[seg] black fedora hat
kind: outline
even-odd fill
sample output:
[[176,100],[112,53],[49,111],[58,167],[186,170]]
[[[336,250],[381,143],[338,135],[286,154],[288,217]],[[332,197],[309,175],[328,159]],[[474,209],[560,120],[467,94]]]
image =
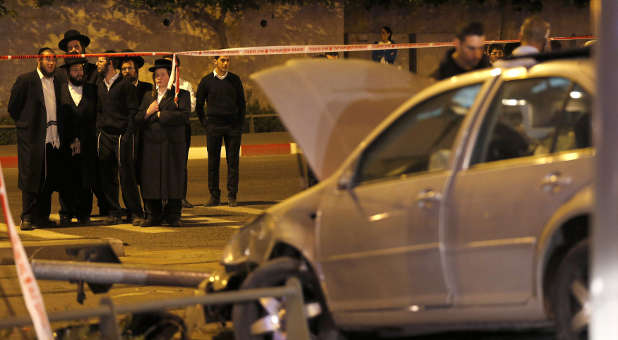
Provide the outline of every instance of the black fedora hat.
[[65,58],[64,60],[65,64],[61,65],[62,68],[67,68],[67,70],[70,66],[78,64],[85,64],[89,61],[85,58]]
[[161,68],[165,68],[169,70],[171,73],[172,65],[172,61],[168,59],[156,59],[155,62],[154,66],[149,68],[150,73],[151,72],[153,72],[157,69]]
[[[139,69],[144,65],[144,59],[140,56],[123,56],[122,58],[122,62],[124,62],[126,60],[131,60],[133,61],[136,68]],[[129,52],[127,53],[136,52],[130,49],[125,49],[120,52]]]
[[58,47],[62,50],[66,52],[67,50],[67,46],[68,42],[73,40],[77,40],[81,42],[83,48],[87,47],[88,46],[90,42],[90,38],[86,36],[81,34],[78,30],[70,29],[64,33],[64,38],[59,42]]

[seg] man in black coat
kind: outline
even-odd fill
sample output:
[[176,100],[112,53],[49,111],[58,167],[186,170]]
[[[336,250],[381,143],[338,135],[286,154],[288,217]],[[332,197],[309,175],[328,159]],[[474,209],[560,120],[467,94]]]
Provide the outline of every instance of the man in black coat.
[[[227,186],[228,190],[228,204],[233,207],[237,205],[237,197],[239,173],[239,156],[241,141],[241,136],[246,109],[246,105],[242,83],[238,76],[228,71],[230,60],[229,56],[215,56],[214,61],[215,69],[201,80],[196,95],[196,112],[202,125],[206,128],[207,136],[208,164],[208,183],[211,197],[207,205],[211,206],[218,205],[220,201],[219,176],[220,157],[222,140],[225,144],[226,156],[228,168]],[[204,114],[204,105],[207,101],[207,115]]]
[[[107,204],[111,207],[110,214],[105,220],[105,224],[117,224],[121,222],[121,217],[124,213],[119,203],[118,178],[119,177],[124,202],[128,212],[128,220],[136,225],[142,223],[143,211],[135,174],[135,133],[134,118],[138,108],[138,101],[135,86],[120,74],[120,58],[102,57],[96,63],[102,77],[98,82],[97,91],[97,117],[96,122],[98,146],[98,166],[101,176],[100,180]],[[110,50],[105,53],[116,53]]]
[[97,86],[86,83],[84,69],[87,60],[82,58],[68,58],[62,67],[67,75],[68,82],[61,85],[60,98],[61,110],[66,120],[64,139],[66,164],[68,168],[68,176],[72,179],[67,183],[69,196],[64,198],[61,213],[61,224],[66,224],[70,222],[72,217],[77,217],[79,224],[89,224],[92,208],[92,192],[96,179],[96,129],[95,125],[96,117]]
[[63,127],[63,119],[59,103],[60,82],[54,75],[56,64],[55,52],[49,48],[45,47],[40,49],[36,70],[19,76],[12,88],[8,107],[8,111],[14,120],[17,129],[18,149],[18,186],[22,192],[22,199],[21,230],[31,230],[35,228],[47,227],[54,224],[49,220],[51,206],[51,196],[53,192],[58,190],[63,165],[61,159],[60,147]]
[[488,58],[483,52],[485,37],[482,23],[476,22],[472,22],[460,28],[454,41],[455,45],[455,49],[449,49],[443,60],[440,64],[437,70],[432,73],[431,77],[440,80],[466,72],[486,68],[491,66]]
[[[153,86],[151,83],[145,82],[139,80],[139,70],[144,64],[144,59],[139,56],[128,56],[122,58],[121,65],[121,73],[123,77],[133,84],[136,88],[138,103],[142,103],[141,102],[143,98],[146,93],[152,93]],[[126,49],[120,52],[126,52],[130,53],[135,51],[128,49]]]
[[[58,43],[58,48],[68,54],[86,54],[86,48],[90,43],[90,37],[83,35],[78,31],[73,29],[70,29],[64,33],[64,38]],[[95,85],[98,79],[97,66],[94,64],[86,62],[84,65],[84,82]],[[66,71],[58,69],[56,75],[59,79],[65,82],[68,82]]]

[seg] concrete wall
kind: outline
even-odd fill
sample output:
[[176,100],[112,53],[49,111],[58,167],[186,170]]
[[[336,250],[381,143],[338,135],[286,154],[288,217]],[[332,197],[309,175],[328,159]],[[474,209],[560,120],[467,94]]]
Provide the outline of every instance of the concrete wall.
[[[55,0],[54,6],[35,8],[33,0],[6,0],[6,6],[18,12],[16,17],[5,16],[0,18],[0,36],[4,36],[4,43],[0,50],[1,55],[35,54],[40,47],[47,46],[56,49],[66,30],[73,28],[89,36],[92,41],[86,52],[93,53],[111,49],[119,50],[129,48],[138,51],[179,51],[212,49],[218,47],[214,34],[206,24],[185,20],[181,13],[163,16],[144,10],[136,11],[122,5],[122,1],[106,0],[99,1]],[[248,11],[227,20],[227,36],[230,47],[272,45],[305,44],[343,44],[343,6],[329,8],[318,5],[297,6],[293,5],[265,5],[258,11]],[[247,89],[257,97],[262,98],[248,77],[252,73],[267,67],[282,63],[291,58],[304,56],[303,55],[236,57],[232,59],[231,71],[240,75]],[[6,109],[11,87],[19,74],[35,70],[36,60],[0,61],[0,116],[8,115]],[[199,79],[212,70],[212,59],[207,57],[183,57],[182,62],[183,67],[181,76],[191,82],[196,90]],[[140,80],[152,82],[151,73],[146,69],[152,65],[154,58],[146,57],[146,63],[140,73]],[[169,26],[162,25],[165,18],[171,20]],[[264,18],[269,23],[263,28],[260,23]],[[64,63],[59,59],[59,65]]]
[[[517,39],[520,25],[530,13],[525,11],[519,11],[509,6],[501,6],[497,0],[487,0],[482,4],[472,3],[455,6],[424,6],[411,9],[404,9],[393,6],[389,8],[379,8],[375,7],[370,10],[359,7],[346,7],[345,12],[345,31],[348,36],[348,43],[363,42],[370,43],[376,40],[379,36],[380,27],[384,25],[390,26],[393,31],[393,39],[397,42],[409,42],[408,37],[411,33],[416,35],[416,42],[435,42],[452,41],[458,26],[464,23],[472,21],[482,21],[485,26],[487,40],[510,39]],[[565,0],[545,0],[543,9],[540,14],[551,24],[551,36],[591,35],[591,26],[589,9],[565,5]],[[417,49],[417,59],[418,73],[427,75],[436,69],[448,48]],[[396,61],[396,66],[407,69],[408,64],[408,51],[401,51]],[[349,57],[370,58],[369,53],[350,53]],[[567,47],[573,44],[563,44]]]
[[[410,34],[415,34],[416,42],[451,41],[458,24],[478,19],[486,24],[487,39],[515,39],[521,22],[529,13],[500,6],[498,0],[486,0],[483,5],[435,6],[402,9],[397,7],[368,9],[355,7],[345,8],[340,4],[330,8],[305,2],[304,6],[286,5],[265,5],[258,11],[248,11],[226,20],[227,37],[231,47],[246,46],[318,44],[343,44],[345,34],[348,43],[363,42],[375,42],[381,25],[390,25],[394,32],[393,39],[397,42],[408,42]],[[74,28],[89,36],[93,40],[87,52],[101,52],[105,50],[130,48],[137,51],[179,51],[212,49],[217,47],[216,37],[209,27],[201,22],[184,19],[183,12],[162,16],[149,11],[129,9],[116,0],[89,1],[81,0],[56,0],[52,7],[35,8],[33,0],[6,0],[7,7],[18,12],[16,17],[0,17],[0,33],[5,42],[0,49],[0,54],[33,54],[42,46],[56,47],[66,30]],[[591,34],[589,10],[565,5],[563,0],[546,0],[541,14],[551,23],[553,36],[584,35]],[[231,69],[243,79],[245,86],[263,106],[267,103],[248,77],[251,73],[302,55],[254,56],[233,58]],[[16,77],[35,68],[36,60],[0,61],[0,117],[7,115],[6,108],[10,89]],[[197,85],[201,77],[212,70],[212,59],[205,57],[184,57],[182,77]],[[419,74],[428,74],[436,68],[446,48],[418,49],[416,61]],[[409,51],[400,49],[396,63],[398,68],[409,69]],[[140,73],[140,80],[151,81],[151,75],[147,70],[154,58],[146,57],[146,64]],[[349,53],[350,58],[370,58],[370,52]],[[165,18],[170,20],[170,26],[162,25]],[[268,21],[264,28],[259,24],[262,20]]]

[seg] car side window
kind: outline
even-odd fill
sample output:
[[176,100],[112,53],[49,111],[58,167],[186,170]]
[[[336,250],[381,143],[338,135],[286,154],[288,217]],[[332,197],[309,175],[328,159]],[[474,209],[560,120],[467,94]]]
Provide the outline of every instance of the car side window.
[[474,149],[472,164],[483,163],[521,157],[541,155],[591,146],[590,129],[591,98],[580,86],[564,78],[552,77],[510,81],[504,83],[492,103],[484,121]]
[[476,99],[482,84],[476,84],[447,92],[432,98],[412,108],[391,124],[365,151],[361,158],[356,178],[357,183],[381,179],[398,177],[402,175],[427,171],[443,170],[447,167],[451,149],[463,120]]

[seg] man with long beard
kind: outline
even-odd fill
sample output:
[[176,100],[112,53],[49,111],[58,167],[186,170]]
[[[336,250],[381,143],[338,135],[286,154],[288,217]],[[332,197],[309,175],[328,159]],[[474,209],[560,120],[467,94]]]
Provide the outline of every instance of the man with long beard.
[[8,106],[8,111],[14,120],[17,129],[18,151],[18,185],[22,193],[22,199],[21,230],[29,230],[55,225],[49,219],[51,208],[51,198],[53,191],[57,191],[60,187],[59,183],[63,165],[60,151],[63,123],[63,118],[59,108],[59,93],[61,82],[53,76],[56,68],[56,58],[52,49],[45,47],[38,51],[39,56],[36,70],[19,76],[12,88]]
[[60,95],[60,104],[66,123],[65,129],[64,148],[66,163],[68,170],[66,176],[72,180],[66,182],[68,196],[63,199],[64,203],[63,207],[64,215],[61,211],[61,225],[70,223],[72,217],[77,217],[79,224],[89,224],[92,208],[92,192],[96,179],[96,130],[95,126],[96,118],[97,89],[95,85],[86,83],[84,70],[87,60],[80,58],[68,58],[62,67],[66,73],[68,82],[62,85]]

